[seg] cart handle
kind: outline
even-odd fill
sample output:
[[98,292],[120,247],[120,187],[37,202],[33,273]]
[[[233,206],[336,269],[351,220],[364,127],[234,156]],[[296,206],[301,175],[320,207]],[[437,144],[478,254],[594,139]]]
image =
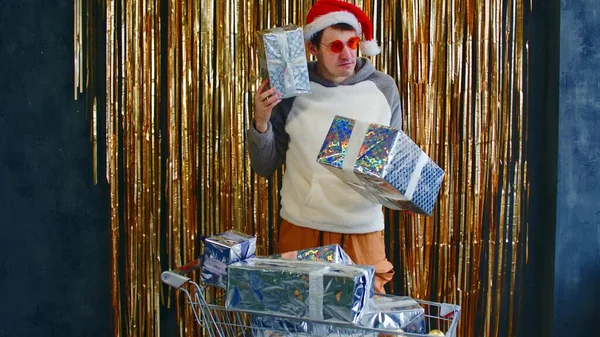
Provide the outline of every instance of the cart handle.
[[195,260],[171,271],[166,271],[161,274],[161,281],[166,284],[176,289],[180,288],[182,286],[192,280],[184,275],[196,270],[200,270],[202,267],[202,260],[203,259],[199,258]]

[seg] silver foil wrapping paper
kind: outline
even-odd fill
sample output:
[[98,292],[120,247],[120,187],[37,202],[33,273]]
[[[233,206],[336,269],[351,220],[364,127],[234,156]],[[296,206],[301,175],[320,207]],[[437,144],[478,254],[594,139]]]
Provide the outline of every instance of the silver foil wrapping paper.
[[424,308],[419,305],[415,300],[409,297],[403,296],[377,295],[369,305],[369,310],[362,317],[359,324],[364,327],[397,331],[400,329],[405,332],[418,333],[424,333],[425,329],[425,313]]
[[308,322],[264,316],[258,316],[253,319],[255,336],[267,337],[279,336],[283,337],[304,336],[384,336],[385,334],[382,330],[388,331],[394,335],[400,331],[419,334],[425,334],[425,310],[416,301],[409,297],[388,295],[378,295],[369,303],[369,308],[355,326],[334,326],[312,322]]

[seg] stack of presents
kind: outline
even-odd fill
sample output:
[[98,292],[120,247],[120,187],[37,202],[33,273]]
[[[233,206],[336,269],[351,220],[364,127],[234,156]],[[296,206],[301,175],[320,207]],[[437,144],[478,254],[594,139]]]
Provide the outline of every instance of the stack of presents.
[[[236,231],[228,231],[205,239],[202,274],[202,281],[213,286],[226,289],[225,309],[255,313],[251,322],[256,336],[272,336],[271,331],[289,332],[288,336],[314,336],[337,335],[352,336],[354,331],[357,335],[364,336],[364,328],[425,334],[425,310],[411,297],[375,294],[373,289],[375,270],[373,266],[356,265],[339,245],[331,245],[264,257],[255,256],[256,238]],[[310,322],[334,322],[339,324],[319,324]]]
[[[254,237],[231,231],[205,239],[202,278],[205,283],[226,289],[226,309],[267,314],[255,316],[252,323],[259,331],[290,331],[297,335],[329,335],[327,325],[307,324],[312,321],[347,322],[347,330],[342,334],[352,336],[352,327],[379,329],[425,334],[425,309],[410,297],[374,294],[374,267],[354,264],[338,245],[320,247],[268,257],[255,257],[256,241]],[[336,116],[316,160],[367,198],[388,207],[428,215],[432,213],[445,172],[437,165],[401,130]],[[302,29],[293,25],[259,32],[261,67],[264,75],[269,77],[271,85],[285,98],[310,92]],[[273,318],[273,314],[291,319]],[[360,140],[350,142],[351,136]]]

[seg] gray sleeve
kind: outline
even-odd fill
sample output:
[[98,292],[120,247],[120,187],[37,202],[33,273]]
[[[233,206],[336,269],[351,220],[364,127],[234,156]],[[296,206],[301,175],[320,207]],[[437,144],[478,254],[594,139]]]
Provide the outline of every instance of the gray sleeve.
[[262,134],[255,129],[254,124],[254,120],[251,121],[250,127],[247,131],[247,136],[249,144],[249,154],[252,168],[259,176],[267,177],[273,174],[284,162],[289,140],[289,136],[285,130],[285,124],[293,103],[294,98],[290,98],[283,100],[274,108],[269,122],[267,131]]
[[396,83],[392,77],[382,72],[376,71],[373,75],[371,79],[376,85],[381,92],[383,93],[387,100],[391,110],[391,115],[390,126],[400,130],[402,130],[402,112],[399,93],[398,88]]

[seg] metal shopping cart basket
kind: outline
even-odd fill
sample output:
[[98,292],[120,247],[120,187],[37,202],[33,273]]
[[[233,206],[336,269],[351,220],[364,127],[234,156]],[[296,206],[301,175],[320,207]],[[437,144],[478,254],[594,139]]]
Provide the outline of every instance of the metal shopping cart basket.
[[[260,312],[244,311],[225,308],[223,291],[207,285],[197,283],[185,275],[191,271],[201,269],[201,260],[196,260],[172,271],[166,271],[162,273],[161,278],[162,282],[184,293],[193,312],[195,319],[210,337],[250,336],[255,337],[332,336],[370,337],[389,336],[421,337],[426,335],[406,332],[367,328],[344,322],[321,321]],[[460,307],[452,304],[438,303],[428,301],[416,300],[425,309],[425,331],[436,329],[442,331],[448,337],[455,337],[460,313]],[[266,326],[259,323],[268,321],[270,325]]]

